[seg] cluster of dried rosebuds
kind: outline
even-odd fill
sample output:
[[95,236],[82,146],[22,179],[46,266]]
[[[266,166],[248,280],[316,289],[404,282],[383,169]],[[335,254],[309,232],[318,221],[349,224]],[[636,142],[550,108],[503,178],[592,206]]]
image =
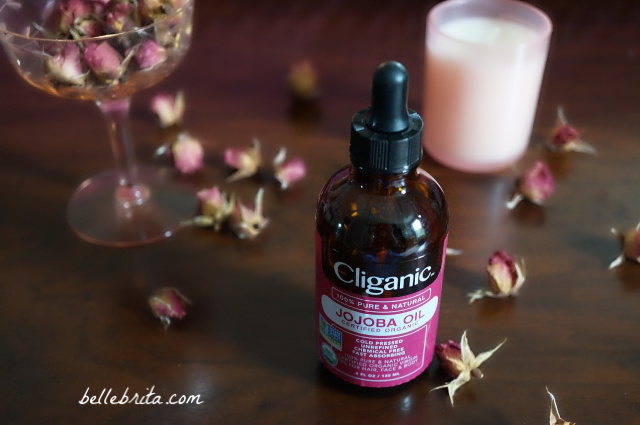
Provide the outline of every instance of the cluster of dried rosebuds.
[[186,315],[186,306],[191,302],[175,288],[162,287],[154,290],[149,297],[148,302],[153,313],[162,323],[166,330],[170,324],[172,319],[183,319]]
[[[512,198],[506,204],[509,209],[514,209],[520,202],[525,200],[538,205],[543,205],[546,199],[550,197],[554,192],[555,186],[554,178],[548,166],[543,161],[537,161],[533,166],[522,175],[516,182],[516,189]],[[559,106],[557,110],[557,122],[546,144],[546,146],[550,151],[563,153],[568,152],[578,152],[591,154],[595,155],[597,152],[595,148],[585,141],[582,138],[579,130],[568,122],[565,116],[563,108]]]
[[459,388],[471,380],[471,376],[482,378],[483,374],[479,368],[482,364],[494,354],[506,341],[506,339],[491,350],[483,352],[476,356],[470,348],[467,338],[466,331],[464,331],[461,338],[460,343],[451,340],[438,344],[435,349],[436,355],[440,361],[441,366],[445,371],[453,380],[446,384],[432,389],[432,391],[439,389],[447,388],[452,406],[454,403],[454,395]]
[[215,186],[211,188],[199,191],[197,195],[200,202],[200,214],[182,224],[210,228],[217,232],[222,231],[223,225],[228,224],[229,228],[238,238],[252,240],[261,234],[269,224],[269,219],[263,216],[263,206],[264,188],[260,188],[256,194],[253,207],[246,205],[240,201],[234,193],[226,193]]
[[518,261],[505,251],[496,251],[489,260],[489,263],[486,270],[488,275],[489,290],[478,290],[468,294],[470,298],[469,302],[471,303],[479,299],[487,297],[496,298],[503,298],[511,296],[517,296],[526,279],[526,273],[524,260]]
[[[262,165],[262,160],[261,145],[258,139],[254,137],[252,146],[245,148],[226,148],[224,155],[224,160],[227,165],[236,171],[227,178],[227,182],[231,182],[250,177],[256,174]],[[286,189],[295,182],[303,178],[306,174],[306,166],[303,160],[299,158],[294,158],[286,162],[286,148],[282,147],[272,161],[274,178],[280,183],[281,189]]]
[[180,130],[175,138],[167,144],[160,146],[156,151],[156,155],[167,155],[172,161],[176,170],[184,174],[192,174],[201,169],[204,165],[204,150],[201,142],[187,132],[180,129],[182,123],[184,114],[186,107],[184,91],[179,91],[175,96],[165,93],[158,94],[153,97],[151,101],[151,110],[158,116],[159,124],[162,128],[176,128]]
[[[175,168],[182,173],[189,174],[195,172],[204,166],[203,159],[204,153],[201,142],[185,132],[180,132],[177,138],[168,145],[163,145],[156,151],[156,155],[167,154],[172,158]],[[229,183],[255,175],[263,164],[261,145],[258,139],[254,137],[252,146],[244,148],[229,147],[224,152],[224,163],[235,171],[225,180]],[[184,93],[180,91],[174,96],[164,93],[153,96],[151,103],[151,109],[158,117],[160,126],[164,128],[176,127],[181,125],[186,107]],[[306,164],[301,158],[296,158],[286,161],[287,149],[283,146],[272,160],[274,178],[279,182],[281,189],[285,190],[297,181],[305,177],[306,173]]]
[[148,31],[154,38],[134,37],[121,40],[113,40],[100,37],[142,28],[164,18],[183,6],[186,0],[69,0],[58,4],[58,28],[40,28],[41,32],[50,39],[75,40],[75,43],[64,43],[57,51],[47,52],[45,63],[49,77],[59,83],[75,86],[96,85],[116,85],[130,72],[150,70],[166,61],[170,51],[178,47],[178,33]]

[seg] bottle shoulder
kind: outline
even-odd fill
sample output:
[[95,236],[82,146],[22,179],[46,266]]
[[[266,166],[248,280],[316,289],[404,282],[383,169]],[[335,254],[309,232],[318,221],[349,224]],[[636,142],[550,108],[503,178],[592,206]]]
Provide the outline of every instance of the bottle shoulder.
[[447,202],[441,187],[427,172],[418,172],[414,177],[407,177],[402,185],[379,190],[367,186],[353,179],[348,166],[335,173],[327,182],[321,191],[317,203],[317,219],[323,219],[323,212],[331,212],[330,216],[325,218],[336,217],[336,213],[346,214],[358,219],[370,219],[378,222],[386,220],[401,219],[406,219],[406,215],[412,211],[432,210],[448,222],[449,212]]
[[449,221],[448,206],[442,190],[436,181],[427,174],[419,172],[406,177],[402,185],[382,190],[378,187],[371,187],[354,179],[348,166],[337,172],[327,183],[319,196],[316,212],[316,226],[320,236],[330,238],[347,249],[356,249],[372,252],[383,250],[391,250],[399,253],[424,250],[435,244],[441,244],[448,233]]

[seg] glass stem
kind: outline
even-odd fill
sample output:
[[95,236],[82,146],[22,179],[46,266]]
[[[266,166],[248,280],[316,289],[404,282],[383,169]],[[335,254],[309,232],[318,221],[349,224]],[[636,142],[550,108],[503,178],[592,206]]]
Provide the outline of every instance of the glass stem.
[[121,99],[98,101],[96,103],[105,118],[107,124],[111,148],[115,159],[117,170],[120,176],[119,181],[120,186],[125,187],[133,187],[136,182],[136,163],[134,151],[131,141],[129,126],[129,121],[130,97]]
[[95,101],[107,123],[110,142],[116,165],[119,186],[115,193],[115,199],[120,207],[129,208],[144,204],[150,196],[149,187],[137,181],[137,166],[129,129],[129,113],[131,98],[127,97],[122,99]]

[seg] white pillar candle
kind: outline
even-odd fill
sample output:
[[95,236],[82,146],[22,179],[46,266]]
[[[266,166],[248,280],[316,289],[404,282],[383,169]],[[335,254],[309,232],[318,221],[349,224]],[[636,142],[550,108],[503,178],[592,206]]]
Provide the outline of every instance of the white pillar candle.
[[551,24],[546,15],[528,4],[511,0],[447,0],[434,7],[429,14],[427,25],[425,73],[425,89],[423,117],[425,122],[424,145],[428,153],[439,162],[458,170],[472,172],[490,172],[499,170],[516,162],[524,154],[529,142],[547,55]]

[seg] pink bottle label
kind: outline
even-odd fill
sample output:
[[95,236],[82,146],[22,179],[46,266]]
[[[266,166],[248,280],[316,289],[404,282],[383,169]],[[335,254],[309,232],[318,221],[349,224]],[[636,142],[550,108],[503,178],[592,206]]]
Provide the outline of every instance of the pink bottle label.
[[[368,271],[340,262],[334,263],[335,276],[327,277],[323,271],[320,237],[316,237],[316,306],[318,314],[318,348],[321,360],[326,367],[344,380],[361,386],[374,387],[390,387],[412,380],[425,370],[433,357],[440,304],[446,245],[443,249],[442,263],[437,274],[420,259],[414,259],[412,265],[405,264],[401,269],[411,269],[411,273],[401,276],[375,276]],[[396,297],[375,297],[385,291],[402,290],[406,293],[413,286],[420,289],[407,295]],[[333,283],[331,279],[354,285],[358,293],[351,292]]]

